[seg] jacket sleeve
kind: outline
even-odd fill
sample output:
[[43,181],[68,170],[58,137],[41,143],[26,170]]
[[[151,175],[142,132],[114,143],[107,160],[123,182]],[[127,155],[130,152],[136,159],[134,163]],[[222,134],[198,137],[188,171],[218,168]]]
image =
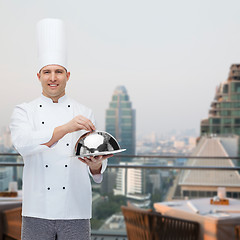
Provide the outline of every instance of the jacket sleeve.
[[29,120],[28,108],[27,104],[23,104],[16,106],[11,117],[10,124],[10,128],[12,140],[14,146],[19,153],[23,156],[31,155],[49,149],[49,147],[42,145],[50,140],[53,134],[54,129],[55,128],[38,131],[33,129],[30,119]]
[[[94,182],[99,183],[101,183],[103,179],[103,174],[107,167],[108,159],[105,159],[102,163],[101,173],[100,174],[92,175],[92,174],[89,167],[88,166],[88,171],[91,177],[93,178]],[[89,119],[92,121],[95,126],[97,125],[95,119],[93,112],[91,112]]]
[[93,178],[94,182],[99,183],[101,183],[103,179],[103,174],[107,167],[107,163],[108,161],[106,158],[102,163],[101,173],[100,174],[92,175],[92,174],[89,167],[88,166],[88,171],[91,177]]

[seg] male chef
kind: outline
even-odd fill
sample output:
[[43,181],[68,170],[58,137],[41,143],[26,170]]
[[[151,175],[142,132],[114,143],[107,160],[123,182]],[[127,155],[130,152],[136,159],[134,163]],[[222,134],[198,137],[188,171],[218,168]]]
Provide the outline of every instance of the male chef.
[[53,240],[57,238],[59,240],[90,240],[91,199],[92,195],[89,174],[97,184],[102,181],[102,175],[106,168],[107,164],[107,158],[112,156],[112,155],[79,159],[77,157],[73,157],[75,144],[80,136],[87,131],[91,132],[95,130],[95,122],[93,114],[91,110],[72,99],[65,94],[66,85],[70,77],[70,73],[67,69],[66,54],[66,45],[64,28],[62,20],[57,19],[43,19],[38,23],[37,30],[38,35],[39,71],[37,75],[42,87],[42,92],[41,96],[30,102],[17,105],[14,110],[11,119],[10,126],[13,144],[24,160],[23,181],[22,236],[22,240]]

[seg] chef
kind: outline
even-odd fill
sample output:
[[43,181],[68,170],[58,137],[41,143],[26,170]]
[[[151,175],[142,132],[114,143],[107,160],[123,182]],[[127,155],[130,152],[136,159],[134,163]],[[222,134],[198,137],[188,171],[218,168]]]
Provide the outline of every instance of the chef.
[[13,144],[24,160],[23,181],[22,234],[22,240],[53,240],[57,237],[58,240],[90,240],[90,225],[92,196],[91,189],[90,176],[99,184],[102,180],[102,175],[106,168],[107,164],[107,158],[113,155],[85,158],[81,159],[73,156],[75,144],[82,134],[96,130],[94,116],[91,110],[71,98],[65,94],[66,85],[70,77],[67,66],[66,36],[63,22],[58,19],[42,19],[37,26],[39,62],[39,71],[37,75],[42,87],[42,92],[41,96],[30,102],[17,105],[14,110],[11,118],[10,127]]

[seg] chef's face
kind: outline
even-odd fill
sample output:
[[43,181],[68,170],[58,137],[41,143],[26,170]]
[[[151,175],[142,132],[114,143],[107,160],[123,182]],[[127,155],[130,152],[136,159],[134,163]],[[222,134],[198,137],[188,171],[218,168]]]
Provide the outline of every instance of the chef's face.
[[70,72],[67,72],[65,68],[61,66],[57,65],[48,65],[44,67],[43,67],[37,75],[39,80],[41,83],[42,87],[43,95],[52,99],[54,103],[55,102],[59,102],[58,101],[59,98],[65,95],[65,90],[67,81],[68,81],[70,76]]

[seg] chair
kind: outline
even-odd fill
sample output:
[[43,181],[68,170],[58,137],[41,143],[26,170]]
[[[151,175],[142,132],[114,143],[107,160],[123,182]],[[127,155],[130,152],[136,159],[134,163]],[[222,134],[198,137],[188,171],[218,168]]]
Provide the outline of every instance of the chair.
[[4,222],[3,237],[4,240],[20,240],[21,238],[21,230],[22,218],[21,214],[22,210],[22,207],[19,207],[3,211]]
[[199,233],[199,223],[171,217],[160,215],[162,214],[154,212],[147,210],[145,210],[134,207],[121,206],[121,208],[125,221],[128,240],[197,240]]
[[235,238],[236,240],[240,240],[240,225],[236,225],[238,226],[235,226]]
[[[3,240],[21,240],[21,233],[22,217],[21,215],[22,211],[22,207],[18,207],[12,209],[3,211],[4,224],[3,235]],[[57,235],[55,239],[57,240]]]

